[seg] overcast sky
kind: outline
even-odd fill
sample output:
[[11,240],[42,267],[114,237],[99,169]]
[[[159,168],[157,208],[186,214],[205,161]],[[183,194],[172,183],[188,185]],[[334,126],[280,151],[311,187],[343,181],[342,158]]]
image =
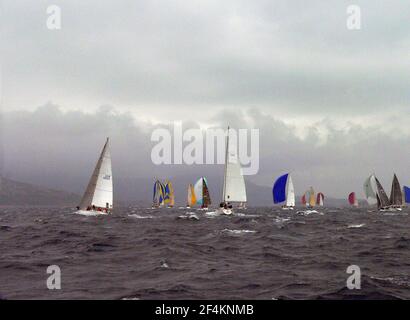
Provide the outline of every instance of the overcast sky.
[[[151,142],[149,138],[153,129],[175,120],[184,121],[186,126],[225,126],[228,121],[232,126],[260,128],[261,136],[261,172],[249,180],[268,186],[276,175],[292,170],[301,190],[313,184],[329,195],[341,197],[354,190],[361,192],[363,179],[375,170],[389,190],[393,171],[398,173],[403,183],[410,184],[409,161],[410,38],[409,5],[408,1],[222,1],[37,1],[3,0],[1,6],[1,101],[2,123],[0,134],[3,174],[22,180],[57,186],[76,191],[75,182],[68,184],[63,174],[56,178],[62,167],[74,177],[78,174],[88,176],[106,136],[111,135],[117,175],[122,176],[149,177],[154,168],[150,161]],[[362,29],[353,31],[346,28],[347,6],[353,3],[360,6],[362,15]],[[47,8],[51,4],[60,5],[62,12],[62,29],[51,31],[46,28]],[[183,173],[183,168],[172,167],[165,170]]]

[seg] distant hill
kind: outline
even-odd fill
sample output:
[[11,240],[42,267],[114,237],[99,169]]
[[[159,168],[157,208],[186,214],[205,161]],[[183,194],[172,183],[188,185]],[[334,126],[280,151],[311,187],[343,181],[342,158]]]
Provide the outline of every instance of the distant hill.
[[35,186],[30,184],[14,181],[0,176],[0,205],[47,205],[70,206],[74,206],[79,202],[80,196],[76,194],[63,191],[60,191],[38,186]]
[[[63,206],[75,206],[79,203],[80,195],[65,191],[61,191],[53,189],[15,181],[0,176],[0,205],[40,205]],[[154,179],[128,178],[114,178],[114,206],[119,205],[129,205],[150,206],[152,199],[152,190]],[[272,191],[271,187],[257,185],[247,181],[246,186],[248,198],[248,206],[264,206],[269,207],[273,206],[272,199]],[[187,175],[181,176],[170,177],[173,183],[175,192],[177,206],[186,205],[187,189],[188,183],[194,183],[198,176]],[[217,206],[221,200],[222,181],[221,177],[214,175],[208,175],[208,180],[212,202],[213,206]],[[343,199],[338,199],[325,197],[325,205],[331,207],[344,207],[348,206],[347,200]],[[300,197],[296,197],[296,206],[300,206]]]

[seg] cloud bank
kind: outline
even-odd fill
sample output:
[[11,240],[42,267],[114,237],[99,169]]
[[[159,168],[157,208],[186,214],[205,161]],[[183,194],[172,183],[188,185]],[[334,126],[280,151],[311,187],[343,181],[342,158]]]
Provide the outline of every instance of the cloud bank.
[[[25,181],[79,193],[83,191],[93,169],[106,136],[110,136],[112,144],[113,173],[116,181],[123,189],[127,189],[127,198],[135,194],[135,199],[139,199],[139,193],[149,194],[151,190],[151,183],[155,177],[162,178],[185,177],[187,183],[202,175],[210,176],[213,181],[222,179],[223,165],[167,165],[157,166],[152,164],[150,156],[154,143],[150,140],[152,131],[160,126],[172,128],[172,123],[165,123],[160,124],[138,120],[128,113],[116,111],[113,107],[103,106],[95,112],[77,111],[64,111],[57,106],[50,103],[31,111],[15,111],[3,113],[3,175]],[[268,186],[273,183],[274,178],[285,172],[292,172],[297,193],[301,194],[311,185],[329,196],[338,197],[345,197],[348,192],[355,191],[361,194],[363,181],[371,172],[376,172],[388,190],[392,176],[395,171],[403,183],[410,184],[410,175],[408,171],[408,151],[410,147],[409,134],[392,129],[382,129],[378,126],[362,126],[355,124],[347,125],[342,128],[335,128],[330,121],[319,121],[308,126],[303,135],[297,133],[296,125],[288,124],[257,109],[249,109],[244,111],[226,110],[218,115],[205,120],[213,122],[215,127],[225,128],[227,118],[233,128],[258,128],[260,132],[260,170],[257,175],[247,177],[247,181],[257,184]],[[200,127],[196,121],[183,122],[183,129]],[[181,198],[185,191],[185,184],[181,193]]]

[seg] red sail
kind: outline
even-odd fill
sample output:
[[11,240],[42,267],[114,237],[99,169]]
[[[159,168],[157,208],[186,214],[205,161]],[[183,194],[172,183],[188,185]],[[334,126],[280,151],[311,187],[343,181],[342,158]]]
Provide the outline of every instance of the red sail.
[[303,205],[306,205],[306,197],[305,193],[302,197],[301,201]]
[[350,204],[353,205],[355,204],[356,198],[355,192],[353,192],[349,194],[348,199]]

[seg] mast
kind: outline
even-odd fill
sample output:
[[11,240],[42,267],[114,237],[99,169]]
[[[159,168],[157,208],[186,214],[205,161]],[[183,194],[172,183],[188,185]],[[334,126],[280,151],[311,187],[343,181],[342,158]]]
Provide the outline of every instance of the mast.
[[202,181],[202,202],[201,207],[204,207],[205,201],[205,186],[204,177],[201,177]]
[[227,169],[228,159],[228,155],[229,149],[228,151],[229,145],[229,130],[230,128],[228,124],[226,143],[225,156],[224,174],[224,178],[223,193],[223,197],[222,202],[225,203],[226,191],[226,187]]

